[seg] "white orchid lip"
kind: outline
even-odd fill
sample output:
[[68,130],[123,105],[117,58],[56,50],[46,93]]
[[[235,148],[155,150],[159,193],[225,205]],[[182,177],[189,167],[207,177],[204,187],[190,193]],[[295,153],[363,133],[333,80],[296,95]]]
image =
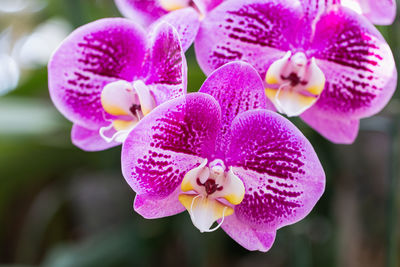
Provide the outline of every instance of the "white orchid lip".
[[317,101],[325,86],[325,76],[322,71],[318,66],[314,57],[310,59],[302,52],[298,52],[293,55],[289,50],[284,57],[272,63],[267,72],[266,77],[267,88],[265,90],[266,95],[273,103],[279,112],[283,113],[289,116],[298,116],[313,105]]
[[[185,176],[180,187],[184,193],[179,196],[179,200],[188,211],[194,225],[202,232],[209,232],[218,229],[222,224],[225,217],[234,214],[233,206],[241,203],[244,197],[245,189],[243,182],[233,172],[232,167],[230,167],[228,172],[222,160],[216,159],[209,164],[206,158],[199,166],[189,171]],[[211,229],[212,224],[218,220],[221,219],[221,222],[215,228]]]
[[[100,128],[99,133],[102,138],[107,142],[111,142],[115,141],[121,143],[125,140],[129,133],[141,119],[154,109],[156,105],[155,100],[149,89],[142,80],[138,80],[132,83],[123,80],[119,80],[108,84],[103,89],[101,95],[101,102],[105,112],[116,117],[108,126]],[[106,134],[111,132],[111,136],[109,138]]]

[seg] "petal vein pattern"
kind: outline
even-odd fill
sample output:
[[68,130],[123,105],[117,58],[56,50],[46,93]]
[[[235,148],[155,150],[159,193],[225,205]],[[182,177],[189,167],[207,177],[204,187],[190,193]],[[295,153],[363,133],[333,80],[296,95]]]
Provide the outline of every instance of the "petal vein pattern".
[[249,111],[236,118],[232,125],[232,139],[229,153],[231,157],[227,159],[227,164],[232,165],[235,173],[243,180],[246,187],[246,194],[241,204],[235,207],[235,213],[239,220],[247,222],[253,227],[262,227],[267,231],[273,231],[281,227],[298,221],[308,214],[324,190],[324,172],[311,146],[298,130],[289,121],[284,121],[277,115],[267,111]]

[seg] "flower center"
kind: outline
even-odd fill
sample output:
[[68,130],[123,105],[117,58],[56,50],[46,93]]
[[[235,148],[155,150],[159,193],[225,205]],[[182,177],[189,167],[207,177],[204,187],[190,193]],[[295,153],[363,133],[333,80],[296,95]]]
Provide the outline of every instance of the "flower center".
[[160,4],[163,9],[167,11],[172,11],[180,9],[187,7],[191,4],[192,1],[190,0],[160,0]]
[[267,72],[266,77],[267,88],[265,90],[267,96],[275,106],[278,111],[289,116],[298,116],[313,105],[317,101],[325,86],[325,77],[321,69],[317,66],[315,58],[308,59],[304,53],[300,52],[295,53],[293,56],[289,50],[284,57],[272,63]]
[[205,188],[205,192],[206,190],[207,195],[210,195],[217,191],[217,190],[220,191],[224,188],[223,187],[216,184],[215,180],[211,179],[208,179],[205,183],[201,183],[200,179],[198,177],[197,180],[196,179],[198,185],[206,187]]
[[[99,133],[104,140],[108,142],[116,141],[117,142],[123,142],[136,124],[156,106],[154,98],[146,85],[140,80],[131,83],[121,80],[106,85],[101,94],[101,102],[105,112],[115,117],[108,126],[102,127],[99,131]],[[107,136],[111,134],[111,138]]]
[[[234,211],[233,206],[240,204],[244,198],[245,190],[243,183],[233,172],[231,167],[227,172],[222,160],[215,160],[207,165],[208,160],[206,158],[201,165],[187,172],[182,182],[181,188],[184,193],[179,196],[179,200],[185,207],[188,210],[193,223],[201,232],[207,232],[216,230],[223,223],[224,217],[233,214]],[[210,229],[213,223],[222,218],[218,226],[213,229]]]

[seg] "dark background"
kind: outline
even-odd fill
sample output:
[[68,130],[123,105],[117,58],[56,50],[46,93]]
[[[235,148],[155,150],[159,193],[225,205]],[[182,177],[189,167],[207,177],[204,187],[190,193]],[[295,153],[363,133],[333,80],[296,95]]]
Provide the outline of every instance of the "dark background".
[[[133,211],[134,194],[121,175],[120,166],[120,147],[97,153],[83,152],[72,145],[70,139],[70,123],[58,113],[50,101],[47,86],[47,71],[43,63],[25,64],[26,55],[19,59],[21,74],[17,87],[0,98],[0,266],[91,267],[140,266],[264,266],[274,267],[285,266],[299,267],[304,266],[342,266],[346,267],[371,266],[400,266],[399,206],[400,101],[398,92],[384,111],[372,118],[363,120],[360,133],[355,143],[349,146],[331,144],[299,120],[293,120],[310,140],[318,154],[326,172],[327,182],[326,192],[308,217],[299,223],[279,230],[275,244],[268,253],[250,252],[241,247],[221,230],[212,233],[202,234],[193,226],[188,215],[184,213],[172,217],[154,220],[145,220]],[[26,1],[32,6],[20,12],[1,12],[2,8],[14,0],[0,0],[0,34],[8,31],[10,47],[4,49],[15,56],[19,38],[34,33],[37,26],[50,19],[59,18],[72,29],[97,19],[105,17],[120,16],[112,0],[52,0]],[[392,26],[379,28],[391,46],[397,61],[400,55],[400,21],[396,20]],[[204,80],[191,48],[187,54],[189,69],[189,91],[197,91]]]

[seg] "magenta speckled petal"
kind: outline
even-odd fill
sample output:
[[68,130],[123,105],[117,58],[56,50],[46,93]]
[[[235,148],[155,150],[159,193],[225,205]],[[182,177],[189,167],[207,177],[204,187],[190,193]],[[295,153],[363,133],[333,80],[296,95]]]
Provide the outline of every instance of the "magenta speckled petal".
[[252,251],[256,251],[267,252],[271,248],[273,244],[275,239],[276,231],[267,232],[263,232],[261,229],[253,228],[247,224],[240,221],[235,215],[229,216],[224,219],[224,223],[222,225],[223,230],[233,239],[245,248]]
[[179,40],[179,36],[176,30],[169,24],[165,22],[161,22],[154,26],[151,35],[151,39],[146,56],[145,73],[145,83],[152,89],[158,105],[170,99],[182,96],[186,94],[187,80],[187,67],[184,54]]
[[232,125],[232,138],[227,160],[227,165],[232,166],[235,174],[243,180],[246,190],[245,196],[241,204],[235,206],[234,216],[241,222],[253,228],[263,232],[273,232],[282,227],[299,221],[309,213],[323,193],[325,184],[325,174],[314,150],[309,142],[293,124],[278,114],[264,110],[254,110],[240,114],[234,121]]
[[145,195],[138,195],[135,197],[134,206],[135,211],[147,219],[153,219],[165,217],[174,215],[179,213],[185,210],[185,207],[178,201],[178,196],[181,192],[179,187],[172,193],[164,198],[159,198],[149,197]]
[[316,26],[314,41],[310,49],[312,56],[316,56],[318,65],[324,73],[327,81],[325,88],[315,106],[314,112],[323,113],[325,117],[340,116],[347,120],[371,116],[381,110],[387,103],[393,94],[396,86],[397,74],[395,63],[390,48],[376,29],[364,18],[356,15],[348,9],[338,9],[323,15]]
[[145,194],[151,197],[165,198],[173,192],[181,183],[184,175],[190,170],[201,163],[204,159],[214,153],[216,136],[221,126],[221,112],[217,102],[210,95],[199,93],[195,93],[166,102],[158,107],[142,120],[137,125],[131,132],[123,145],[122,154],[122,171],[127,182],[138,195]]
[[99,129],[92,130],[92,129],[85,128],[76,124],[74,124],[72,128],[71,135],[71,139],[73,144],[83,150],[88,151],[99,151],[107,149],[116,146],[120,145],[120,143],[114,142],[107,143],[99,134]]
[[194,41],[198,32],[200,25],[200,17],[197,11],[190,7],[180,10],[174,11],[160,18],[161,21],[167,22],[174,26],[179,34],[183,50],[186,51],[191,45]]
[[340,0],[301,0],[301,4],[303,9],[303,13],[305,14],[305,18],[310,22],[308,23],[312,23],[313,20],[318,19],[319,16],[324,13],[331,9],[336,9],[339,4],[340,6]]
[[81,27],[74,31],[59,47],[51,59],[48,66],[50,95],[55,105],[63,115],[73,122],[94,129],[107,124],[101,103],[100,94],[106,84],[120,79],[132,81],[134,77],[140,73],[141,66],[145,52],[145,32],[128,19],[111,18],[99,20]]
[[123,16],[124,16],[133,20],[137,23],[141,24],[143,26],[148,26],[162,16],[169,13],[163,9],[159,3],[159,0],[115,0],[116,5]]
[[217,139],[217,151],[222,155],[217,155],[220,156],[225,157],[225,151],[230,139],[230,129],[233,119],[239,114],[248,110],[255,109],[265,108],[267,107],[263,84],[262,80],[256,70],[248,63],[238,61],[236,62],[229,63],[217,69],[209,76],[200,89],[199,92],[210,94],[218,101],[221,108],[222,118],[222,124],[221,131]]
[[356,138],[358,134],[359,128],[359,119],[350,120],[345,118],[323,117],[318,113],[312,107],[301,115],[301,118],[310,126],[324,137],[330,141],[334,143],[343,144],[352,144]]
[[[289,41],[296,38],[296,32],[304,33],[304,29],[300,20],[301,16],[302,8],[298,1],[283,0],[275,2],[271,1],[259,0],[245,1],[232,0],[223,3],[208,14],[202,23],[197,37],[195,43],[196,55],[200,66],[207,75],[212,71],[226,63],[237,60],[242,60],[248,62],[258,70],[262,77],[264,77],[268,67],[273,62],[284,55],[290,48]],[[298,24],[298,28],[292,26]]]

